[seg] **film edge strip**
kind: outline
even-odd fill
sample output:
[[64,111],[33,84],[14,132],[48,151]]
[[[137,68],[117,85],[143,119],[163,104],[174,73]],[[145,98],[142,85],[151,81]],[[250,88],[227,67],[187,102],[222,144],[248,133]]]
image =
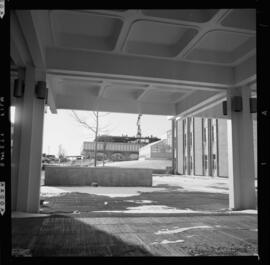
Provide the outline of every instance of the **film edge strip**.
[[[5,169],[6,168],[5,157],[5,132],[3,126],[0,130],[0,169],[1,171]],[[1,218],[5,213],[6,207],[6,184],[4,180],[3,182],[3,175],[2,177],[1,175],[0,188],[0,214]],[[5,98],[4,96],[0,96],[0,119],[3,120],[5,119]],[[4,122],[2,123],[1,121],[2,125]],[[1,174],[2,175],[2,171]]]

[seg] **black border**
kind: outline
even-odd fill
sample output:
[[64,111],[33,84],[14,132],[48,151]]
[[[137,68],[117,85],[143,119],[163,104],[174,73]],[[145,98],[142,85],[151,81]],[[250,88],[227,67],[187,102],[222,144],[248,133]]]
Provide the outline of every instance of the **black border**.
[[[0,215],[0,261],[4,260],[3,261],[7,260],[9,256],[9,249],[11,249],[11,214],[10,207],[9,203],[11,199],[11,183],[10,178],[11,174],[10,147],[10,122],[9,113],[10,99],[9,86],[10,88],[9,79],[10,72],[9,65],[9,52],[10,48],[9,41],[9,32],[6,30],[9,29],[9,11],[6,7],[4,18],[0,18],[0,22],[1,46],[1,82],[0,97],[4,97],[4,117],[0,117],[0,132],[4,134],[4,141],[5,147],[4,151],[5,155],[4,162],[4,167],[0,167],[0,181],[5,183],[5,202],[6,200],[5,212],[3,216]],[[0,262],[0,264],[5,264],[4,262],[2,263]]]
[[[99,262],[115,262],[119,263],[136,262],[161,262],[165,263],[177,262],[187,264],[202,263],[212,264],[221,263],[226,264],[234,262],[239,262],[255,264],[269,264],[270,236],[269,199],[269,179],[268,175],[269,171],[268,149],[269,145],[269,130],[267,125],[269,121],[269,100],[267,96],[267,90],[269,90],[269,83],[267,63],[269,62],[269,53],[267,53],[270,46],[269,39],[270,34],[269,23],[269,11],[266,5],[267,1],[244,1],[243,3],[234,1],[227,1],[222,3],[216,2],[203,1],[195,3],[191,1],[179,2],[180,8],[257,8],[257,87],[258,111],[257,115],[258,125],[258,177],[258,218],[259,231],[258,233],[259,249],[259,261],[256,256],[252,257],[178,257],[167,257],[141,258],[137,257],[127,258],[96,258],[92,257],[76,258],[37,258],[33,257],[29,258],[10,258],[11,246],[11,208],[10,201],[11,197],[10,162],[10,124],[9,117],[10,95],[9,67],[10,63],[9,51],[10,51],[9,41],[10,37],[9,26],[9,9],[98,9],[102,9],[100,2],[93,3],[93,1],[67,1],[61,4],[61,2],[56,0],[37,1],[21,0],[5,0],[6,9],[4,18],[0,20],[1,48],[1,64],[2,68],[1,75],[2,79],[1,82],[0,96],[5,96],[5,118],[0,120],[0,130],[5,131],[6,153],[6,168],[0,168],[0,181],[6,181],[6,200],[7,202],[5,215],[0,217],[0,264],[52,264],[60,262],[64,264],[68,263],[87,264]],[[127,2],[122,5],[112,2],[105,7],[111,9],[124,6]],[[157,8],[157,2],[153,7],[149,1],[150,6],[147,8]],[[129,9],[138,7],[132,5]]]

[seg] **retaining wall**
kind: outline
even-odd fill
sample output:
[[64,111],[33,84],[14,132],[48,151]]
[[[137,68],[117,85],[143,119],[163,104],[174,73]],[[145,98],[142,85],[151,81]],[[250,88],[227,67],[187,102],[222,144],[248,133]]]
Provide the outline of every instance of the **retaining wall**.
[[128,187],[141,186],[152,186],[152,169],[142,168],[129,168],[107,167],[98,167],[96,168],[92,167],[52,166],[45,166],[45,185],[50,186],[90,186],[94,182],[98,183],[99,186],[124,186]]

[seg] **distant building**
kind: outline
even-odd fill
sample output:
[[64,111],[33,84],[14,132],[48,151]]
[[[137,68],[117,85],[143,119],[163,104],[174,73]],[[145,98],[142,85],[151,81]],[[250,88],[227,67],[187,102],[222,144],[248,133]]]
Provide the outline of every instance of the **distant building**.
[[172,147],[172,130],[168,130],[166,134],[167,138],[166,137],[167,143],[168,145]]
[[[102,135],[97,138],[98,143],[97,144],[97,160],[107,159],[115,161],[137,160],[139,157],[139,149],[143,146],[149,143],[160,140],[159,138],[153,137],[141,137],[141,138],[125,136],[114,136]],[[94,158],[95,141],[91,142],[83,142],[82,155],[87,158]]]
[[[189,117],[177,121],[177,148],[178,152],[176,155],[177,167],[177,171],[179,174],[192,175],[213,176],[228,177],[228,153],[227,130],[227,119],[212,119],[196,117]],[[257,163],[256,159],[257,149],[256,143],[257,139],[256,130],[257,123],[254,119],[253,123],[255,164]],[[255,171],[255,176],[258,174]]]
[[152,159],[171,160],[172,158],[172,149],[171,145],[168,144],[168,139],[162,139],[162,140],[149,144],[139,149],[139,159]]

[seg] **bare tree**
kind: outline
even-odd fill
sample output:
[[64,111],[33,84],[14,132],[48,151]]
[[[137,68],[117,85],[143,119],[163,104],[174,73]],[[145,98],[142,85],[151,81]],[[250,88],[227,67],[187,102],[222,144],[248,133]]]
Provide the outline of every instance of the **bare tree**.
[[73,109],[72,112],[72,113],[75,120],[81,125],[85,128],[87,129],[94,134],[95,139],[94,156],[94,165],[96,168],[97,164],[97,154],[98,136],[99,134],[104,132],[107,131],[109,131],[105,129],[109,127],[107,126],[100,126],[100,118],[101,118],[108,115],[109,113],[100,114],[98,111],[94,111],[90,112],[93,125],[89,122],[88,122],[77,114]]

